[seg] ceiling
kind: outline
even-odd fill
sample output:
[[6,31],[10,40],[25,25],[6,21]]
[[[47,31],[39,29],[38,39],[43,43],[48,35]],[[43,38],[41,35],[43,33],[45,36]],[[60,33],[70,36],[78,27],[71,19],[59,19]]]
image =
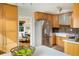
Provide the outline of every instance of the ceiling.
[[33,12],[39,11],[49,13],[53,13],[51,14],[55,13],[58,13],[58,11],[57,7],[61,7],[62,9],[62,13],[72,11],[72,3],[19,3],[17,4],[18,3],[14,4],[18,6],[19,13],[18,11],[20,17],[21,16],[30,16],[34,13]]

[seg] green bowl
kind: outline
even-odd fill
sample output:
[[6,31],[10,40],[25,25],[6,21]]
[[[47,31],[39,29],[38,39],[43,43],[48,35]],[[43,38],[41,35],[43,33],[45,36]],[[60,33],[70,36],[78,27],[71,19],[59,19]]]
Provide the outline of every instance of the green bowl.
[[15,47],[10,50],[11,54],[14,56],[32,56],[35,50],[35,47],[26,47],[18,46],[20,47]]

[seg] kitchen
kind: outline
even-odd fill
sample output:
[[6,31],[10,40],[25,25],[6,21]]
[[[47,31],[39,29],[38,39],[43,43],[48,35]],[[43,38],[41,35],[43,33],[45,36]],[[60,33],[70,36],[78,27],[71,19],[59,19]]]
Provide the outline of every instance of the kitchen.
[[[78,10],[79,12],[78,8],[79,8],[78,4],[72,4],[71,7],[72,8],[70,12],[70,9],[68,12],[68,10],[63,12],[63,11],[62,7],[57,7],[58,11],[58,13],[54,13],[44,12],[39,12],[41,11],[35,12],[34,16],[35,15],[36,22],[36,32],[40,31],[40,34],[36,33],[37,45],[38,46],[43,45],[54,48],[55,49],[62,52],[67,54],[70,55],[74,56],[78,56],[79,54],[78,49],[79,51],[79,44],[78,46],[79,42],[79,32],[78,34],[79,30],[79,26],[77,22],[78,22]],[[49,23],[49,25],[47,25],[42,22],[44,21],[48,21]],[[37,23],[41,22],[40,23],[39,28],[41,25],[41,29],[37,29],[38,28],[38,24]],[[46,28],[48,26],[50,25],[51,30],[50,28],[50,30]],[[47,31],[50,31],[46,33],[46,29],[47,29]],[[43,25],[44,24],[44,27]],[[44,28],[45,27],[45,30]],[[46,27],[45,26],[46,25]]]
[[[0,25],[2,29],[1,29],[1,32],[5,37],[2,37],[3,39],[4,44],[3,43],[1,43],[2,41],[0,41],[0,42],[2,46],[0,46],[2,48],[1,50],[3,49],[3,50],[8,52],[3,54],[3,56],[9,56],[9,55],[11,56],[11,54],[10,51],[13,48],[20,45],[22,46],[23,45],[23,46],[33,46],[33,47],[36,47],[35,55],[34,56],[43,56],[44,55],[44,56],[68,56],[69,55],[69,56],[79,56],[79,52],[78,51],[79,50],[79,37],[78,37],[79,25],[78,25],[78,22],[79,20],[78,19],[79,17],[78,17],[79,14],[78,13],[79,13],[79,4],[74,4],[74,3],[65,3],[65,4],[64,3],[46,3],[44,4],[44,3],[20,3],[20,4],[19,3],[18,4],[16,3],[16,4],[8,4],[8,5],[6,4],[2,4],[1,7],[4,7],[4,11],[6,11],[8,13],[5,15],[5,13],[4,12],[1,14],[2,17],[4,17],[2,21],[0,21],[0,22],[2,22],[2,24]],[[12,42],[9,42],[7,38],[7,41],[6,41],[6,37],[8,37],[9,39],[13,40]],[[7,20],[13,19],[13,21],[7,21]],[[30,29],[26,32],[26,28],[28,29]],[[16,8],[12,6],[18,6]],[[3,23],[6,23],[6,25],[3,25]],[[6,44],[5,42],[7,42],[7,46],[5,45]],[[3,11],[3,8],[1,9],[0,10]],[[12,13],[12,11],[14,11],[15,10],[15,12]],[[5,17],[4,16],[2,16],[2,14],[5,15]],[[8,25],[8,23],[11,24],[11,26],[10,25]],[[11,10],[7,9],[10,8]],[[28,37],[25,36],[26,34]],[[8,5],[11,5],[8,7]],[[17,14],[17,11],[19,14]],[[10,18],[10,19],[7,19],[7,18]],[[26,27],[26,25],[29,25]],[[2,46],[5,46],[2,48]],[[11,27],[10,29],[9,27]],[[3,31],[3,29],[5,30]],[[26,38],[28,39],[26,40]],[[25,42],[24,44],[23,42]],[[7,47],[7,50],[6,50]],[[8,11],[8,10],[10,10]],[[11,10],[13,10],[11,11]],[[5,18],[5,20],[4,19]],[[6,20],[6,22],[5,21]],[[29,21],[29,20],[31,20]],[[14,24],[16,24],[14,25]],[[16,43],[16,42],[18,42]],[[26,43],[26,42],[28,42]],[[3,5],[3,6],[2,5]],[[7,6],[6,5],[7,5]],[[27,8],[26,8],[27,7]],[[13,9],[12,8],[13,8]],[[14,8],[15,8],[15,9]],[[9,12],[10,11],[10,12]],[[18,16],[17,16],[18,15]],[[16,19],[17,18],[17,19]],[[15,19],[16,19],[16,20]],[[7,25],[7,26],[6,26]],[[10,37],[10,38],[9,37]],[[15,40],[14,40],[15,39]],[[2,44],[3,44],[3,45]]]

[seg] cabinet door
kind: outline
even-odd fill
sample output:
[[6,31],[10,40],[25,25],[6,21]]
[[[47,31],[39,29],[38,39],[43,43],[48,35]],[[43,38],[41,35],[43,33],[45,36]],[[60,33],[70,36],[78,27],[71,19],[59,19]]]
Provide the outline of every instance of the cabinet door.
[[41,12],[35,12],[34,15],[36,20],[43,20],[43,18],[44,14]]
[[52,15],[48,14],[47,17],[47,19],[50,23],[51,28],[53,26],[52,23]]
[[47,20],[47,14],[45,13],[39,12],[35,12],[34,15],[35,19],[38,20]]
[[6,20],[5,24],[6,28],[6,31],[17,31],[18,29],[18,22],[16,18],[14,19],[10,18],[12,19],[6,18],[5,22]]
[[79,44],[76,44],[68,42],[64,42],[64,53],[74,56],[79,56]]
[[6,38],[7,42],[6,47],[6,52],[10,52],[11,49],[17,46],[18,41],[17,37],[18,39],[17,35],[18,36],[16,31],[10,32],[11,31],[7,32],[6,33]]
[[39,19],[38,15],[40,15],[36,12],[35,11],[34,16],[35,20],[39,20]]
[[12,5],[4,4],[3,6],[4,12],[4,16],[8,18],[17,18],[18,14],[18,11],[16,6]]
[[72,19],[73,17],[72,23],[72,27],[75,28],[79,28],[79,3],[75,3],[74,5],[73,3],[73,8]]
[[7,42],[6,47],[6,52],[10,52],[11,49],[17,46],[18,41],[17,36],[17,32],[16,31],[14,32],[6,32],[6,38]]
[[59,17],[59,24],[62,25],[70,25],[71,23],[71,13],[67,13],[63,14],[60,14]]
[[58,28],[59,28],[59,16],[57,15],[53,15],[53,21],[52,19],[53,25],[53,27]]
[[18,39],[17,41],[18,36],[17,38],[17,33],[18,32],[14,31],[9,32],[11,31],[7,32],[9,31],[6,32],[7,44],[11,42],[16,42],[17,43]]
[[42,20],[49,20],[47,18],[47,14],[45,13],[43,13],[42,16]]
[[50,38],[50,42],[51,46],[57,45],[56,44],[56,35],[54,33]]
[[56,41],[57,45],[61,46],[60,47],[64,48],[64,41],[63,40],[67,39],[63,37],[56,37]]

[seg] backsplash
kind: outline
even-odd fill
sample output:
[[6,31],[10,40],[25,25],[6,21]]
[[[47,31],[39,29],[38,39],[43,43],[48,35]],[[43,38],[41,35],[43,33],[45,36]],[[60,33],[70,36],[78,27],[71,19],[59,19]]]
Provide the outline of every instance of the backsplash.
[[70,28],[70,26],[66,25],[60,25],[59,32],[71,33],[79,34],[79,28]]

